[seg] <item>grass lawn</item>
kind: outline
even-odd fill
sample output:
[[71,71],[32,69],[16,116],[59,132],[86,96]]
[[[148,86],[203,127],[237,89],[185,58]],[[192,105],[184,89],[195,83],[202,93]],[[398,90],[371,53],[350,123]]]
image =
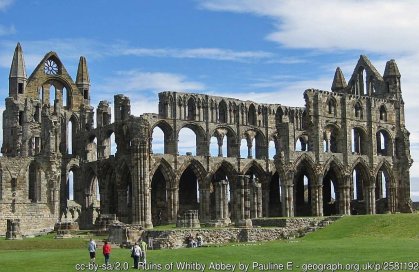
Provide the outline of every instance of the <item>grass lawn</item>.
[[[395,215],[357,216],[344,217],[326,228],[299,239],[287,241],[274,241],[252,244],[233,244],[203,248],[148,251],[148,271],[181,271],[180,267],[185,261],[190,266],[182,271],[201,271],[202,265],[206,266],[204,271],[231,271],[235,264],[234,271],[244,271],[244,264],[249,266],[247,271],[280,271],[280,265],[284,265],[282,271],[304,271],[308,264],[317,265],[324,264],[341,264],[344,269],[346,264],[353,265],[352,269],[347,271],[356,271],[369,263],[371,272],[378,267],[382,271],[393,269],[399,271],[419,270],[419,265],[413,262],[419,262],[419,214],[399,214]],[[54,240],[50,236],[14,241],[0,240],[0,271],[76,271],[76,264],[88,264],[87,240],[79,238],[63,240]],[[132,261],[129,250],[125,249],[114,248],[111,255],[111,264],[119,264],[119,271],[123,271],[127,266],[132,267]],[[99,250],[97,264],[103,264],[103,257]],[[222,267],[208,266],[212,263],[231,265]],[[310,271],[320,271],[319,267],[312,267]],[[99,267],[98,271],[111,271],[103,267]],[[87,269],[78,271],[93,271]],[[252,269],[253,262],[257,263]],[[397,264],[389,262],[403,262]],[[384,265],[388,265],[386,270]]]

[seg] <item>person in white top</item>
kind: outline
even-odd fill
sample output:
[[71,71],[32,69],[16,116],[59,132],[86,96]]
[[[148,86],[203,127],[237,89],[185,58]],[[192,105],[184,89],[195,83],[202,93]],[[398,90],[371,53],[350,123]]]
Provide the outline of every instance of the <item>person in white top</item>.
[[91,238],[88,244],[88,249],[90,257],[90,262],[95,263],[95,255],[97,246],[96,245],[95,241]]
[[134,269],[139,269],[139,260],[142,253],[140,246],[139,247],[138,243],[135,243],[131,250],[131,256],[133,257],[134,261]]

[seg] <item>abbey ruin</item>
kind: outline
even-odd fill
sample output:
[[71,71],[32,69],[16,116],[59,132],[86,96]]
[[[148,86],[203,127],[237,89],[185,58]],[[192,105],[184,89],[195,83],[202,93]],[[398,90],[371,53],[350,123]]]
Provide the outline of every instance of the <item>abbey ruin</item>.
[[[409,169],[412,163],[409,148],[409,133],[406,128],[399,70],[394,60],[387,61],[383,77],[365,56],[361,56],[348,83],[338,67],[329,91],[310,89],[304,91],[305,107],[290,107],[279,104],[265,104],[225,97],[167,91],[159,93],[158,113],[146,113],[138,117],[131,115],[130,99],[122,94],[115,95],[112,109],[109,101],[101,101],[95,111],[90,103],[91,87],[86,59],[80,58],[75,83],[54,51],[46,54],[31,75],[27,76],[22,48],[18,43],[14,53],[9,76],[9,94],[5,101],[3,116],[3,141],[0,160],[0,235],[5,235],[11,220],[19,220],[21,233],[26,235],[53,228],[55,224],[65,221],[77,223],[80,229],[94,229],[100,218],[112,217],[124,223],[151,228],[156,225],[174,223],[191,210],[201,223],[222,226],[251,226],[251,220],[266,217],[284,217],[363,214],[410,212],[410,178]],[[195,134],[196,149],[180,153],[178,144],[180,129],[190,128]],[[159,127],[164,135],[164,153],[153,152],[153,133]],[[218,154],[210,154],[211,138],[216,139]],[[116,145],[116,153],[111,152]]]

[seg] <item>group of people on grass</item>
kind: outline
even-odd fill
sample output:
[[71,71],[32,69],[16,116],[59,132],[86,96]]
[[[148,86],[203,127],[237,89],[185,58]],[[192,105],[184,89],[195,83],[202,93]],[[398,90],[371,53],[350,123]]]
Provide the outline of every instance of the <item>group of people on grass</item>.
[[[140,240],[138,244],[137,241],[131,249],[131,257],[133,258],[134,262],[134,268],[137,269],[139,268],[139,264],[142,263],[144,266],[146,263],[146,259],[147,243],[141,239]],[[88,249],[90,257],[90,262],[95,263],[96,254],[97,246],[95,241],[91,238],[88,244]],[[106,241],[105,240],[103,247],[103,253],[105,260],[105,265],[108,265],[111,252],[111,248],[110,244]]]
[[203,244],[203,240],[201,235],[198,234],[197,233],[195,238],[194,238],[191,233],[187,238],[187,242],[188,246],[193,248],[197,247],[201,247]]

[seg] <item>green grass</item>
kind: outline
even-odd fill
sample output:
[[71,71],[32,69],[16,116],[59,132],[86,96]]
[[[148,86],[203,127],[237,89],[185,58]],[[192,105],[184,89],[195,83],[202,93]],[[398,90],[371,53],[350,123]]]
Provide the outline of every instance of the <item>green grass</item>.
[[[184,262],[195,262],[206,265],[206,271],[210,271],[207,266],[212,262],[236,265],[240,263],[250,264],[250,271],[261,271],[251,269],[252,261],[267,265],[268,263],[285,264],[289,262],[293,262],[293,271],[302,271],[301,266],[305,264],[326,264],[330,263],[353,264],[364,264],[368,262],[410,262],[419,261],[419,214],[398,214],[393,215],[359,216],[344,217],[326,228],[315,232],[303,238],[289,241],[274,241],[252,244],[232,244],[216,247],[216,246],[204,248],[148,251],[148,261],[161,267],[161,271],[170,271],[165,269],[165,265],[174,264],[172,271],[178,271],[175,265]],[[0,240],[0,271],[76,271],[75,264],[88,264],[87,239],[80,238],[60,240],[55,240],[49,237],[26,239],[22,241],[10,241]],[[129,266],[132,266],[129,250],[125,249],[114,248],[111,257],[111,262],[128,262]],[[99,250],[97,260],[98,264],[103,264],[103,257]],[[147,271],[158,271],[158,269],[150,269]],[[397,271],[406,271],[401,268]],[[235,271],[239,271],[237,265]],[[99,271],[106,271],[99,268]],[[190,269],[186,271],[194,271]]]

